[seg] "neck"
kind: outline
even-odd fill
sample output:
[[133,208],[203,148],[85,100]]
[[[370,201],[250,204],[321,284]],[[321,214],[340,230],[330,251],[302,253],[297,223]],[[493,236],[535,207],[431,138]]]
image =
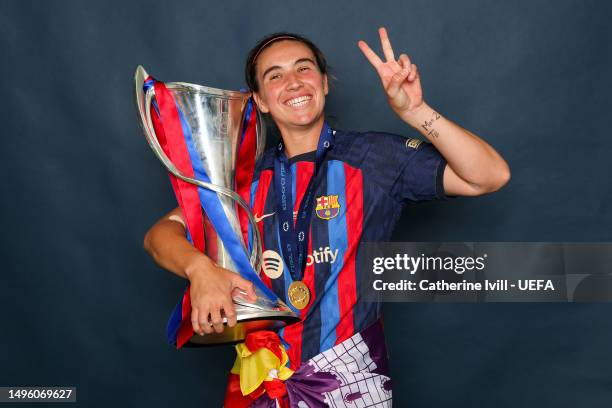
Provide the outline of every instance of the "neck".
[[291,158],[297,155],[309,152],[316,151],[322,127],[323,129],[324,119],[322,115],[321,118],[311,125],[306,127],[279,128],[282,137],[287,158]]

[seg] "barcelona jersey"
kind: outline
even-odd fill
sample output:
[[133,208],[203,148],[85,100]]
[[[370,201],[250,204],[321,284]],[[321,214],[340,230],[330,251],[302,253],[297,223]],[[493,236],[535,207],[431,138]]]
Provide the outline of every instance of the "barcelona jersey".
[[[406,203],[445,198],[442,180],[446,162],[432,144],[387,133],[371,132],[360,133],[335,130],[333,134],[333,145],[321,163],[319,171],[325,175],[315,187],[315,201],[313,205],[307,255],[302,280],[310,291],[310,300],[306,307],[295,311],[300,314],[301,321],[280,330],[279,335],[287,350],[292,368],[360,332],[381,317],[380,303],[362,301],[361,275],[366,270],[357,262],[360,242],[388,241]],[[264,153],[257,165],[250,191],[250,204],[263,240],[263,249],[281,254],[274,182],[274,148]],[[309,182],[315,170],[315,151],[293,157],[290,166],[292,179],[294,219]],[[291,308],[287,293],[292,277],[285,264],[284,271],[271,277],[261,272],[261,279]]]

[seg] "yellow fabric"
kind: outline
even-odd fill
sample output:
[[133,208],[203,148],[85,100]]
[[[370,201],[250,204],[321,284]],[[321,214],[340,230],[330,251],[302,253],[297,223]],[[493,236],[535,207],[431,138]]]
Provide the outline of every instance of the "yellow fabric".
[[277,378],[283,381],[287,380],[293,373],[294,371],[285,366],[288,361],[288,357],[283,346],[280,346],[282,358],[280,361],[272,351],[263,347],[253,353],[252,354],[244,343],[240,343],[236,345],[237,357],[230,373],[239,374],[241,392],[245,396],[255,391],[261,385],[263,381],[271,381],[275,378],[270,377],[269,374],[272,369],[276,369],[278,373]]

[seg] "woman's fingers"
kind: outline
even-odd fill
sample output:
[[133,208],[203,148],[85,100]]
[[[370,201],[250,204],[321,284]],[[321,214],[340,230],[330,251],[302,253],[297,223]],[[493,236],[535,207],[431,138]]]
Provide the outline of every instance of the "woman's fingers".
[[211,310],[210,314],[211,316],[211,322],[215,332],[219,333],[223,332],[223,322],[220,309],[222,308],[219,306],[214,306]]
[[195,332],[201,335],[213,333],[213,331],[220,333],[224,330],[223,318],[225,315],[229,327],[234,327],[237,321],[235,309],[231,299],[220,306],[211,307],[193,308],[191,315],[191,321],[194,332]]
[[368,45],[365,41],[359,41],[358,44],[359,47],[362,52],[371,64],[372,64],[377,70],[379,66],[383,64],[383,62],[378,56]]
[[395,59],[393,51],[386,29],[384,27],[380,27],[382,28],[379,28],[379,34],[383,51],[384,54],[387,61],[388,62],[395,61]]
[[192,308],[191,315],[192,329],[193,327],[194,332],[198,333],[199,334],[203,334],[203,331],[201,330],[198,317],[199,317],[198,310],[197,308]]
[[417,79],[418,73],[418,69],[416,65],[412,63],[410,73],[407,79],[407,81],[412,82]]
[[395,98],[397,95],[403,82],[404,82],[410,73],[406,68],[404,68],[392,76],[386,89],[387,95],[391,98]]
[[401,54],[398,61],[400,66],[403,68],[407,68],[410,69],[411,67],[411,61],[409,57],[405,54]]
[[227,300],[222,306],[224,314],[227,319],[227,324],[230,328],[235,326],[237,321],[236,316],[235,308],[233,303],[231,299]]
[[203,307],[199,309],[197,308],[192,308],[191,317],[192,326],[194,331],[195,332],[203,336],[206,333],[211,333],[212,329],[208,321],[208,317],[209,313],[208,308]]
[[200,308],[199,313],[199,322],[201,330],[206,334],[209,334],[213,332],[213,329],[210,323],[209,316],[211,311],[210,307],[207,306],[205,307]]
[[233,296],[236,289],[238,289],[241,297],[246,297],[247,300],[256,301],[257,297],[255,290],[254,284],[250,281],[242,277],[236,273],[232,273],[232,291],[231,295]]
[[402,68],[403,69],[408,69],[409,73],[409,74],[406,79],[408,82],[412,82],[416,79],[418,74],[418,70],[416,65],[411,63],[410,59],[406,54],[402,54],[399,58],[399,64]]
[[401,54],[397,60],[395,59],[392,47],[385,28],[381,27],[379,30],[380,39],[386,61],[383,61],[369,46],[365,41],[359,41],[358,45],[364,55],[377,71],[380,76],[384,86],[388,87],[389,83],[387,81],[391,81],[392,76],[402,72],[405,68],[410,74],[402,79],[411,82],[416,79],[415,65],[411,61],[407,54]]

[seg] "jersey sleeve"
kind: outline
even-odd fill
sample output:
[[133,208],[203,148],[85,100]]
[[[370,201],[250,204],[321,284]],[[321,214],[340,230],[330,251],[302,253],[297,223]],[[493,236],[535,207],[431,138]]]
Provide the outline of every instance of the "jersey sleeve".
[[371,143],[369,155],[377,165],[376,177],[379,185],[391,197],[402,204],[431,200],[447,200],[443,185],[443,178],[446,162],[444,158],[432,144],[418,139],[408,139],[398,135],[382,133],[375,135],[370,134],[368,139]]
[[443,185],[443,176],[446,165],[446,161],[438,151],[431,143],[423,142],[417,139],[408,139],[405,143],[420,143],[416,148],[408,147],[404,147],[405,152],[402,158],[402,164],[399,170],[398,176],[391,188],[390,195],[401,201],[415,202],[438,199],[447,199]]

